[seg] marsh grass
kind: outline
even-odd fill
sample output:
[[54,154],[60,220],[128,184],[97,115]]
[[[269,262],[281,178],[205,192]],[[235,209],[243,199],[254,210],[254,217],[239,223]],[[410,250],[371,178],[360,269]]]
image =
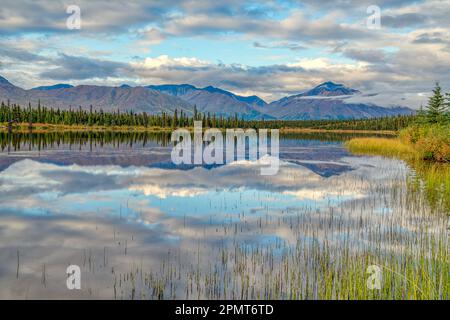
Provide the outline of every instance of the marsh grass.
[[411,182],[408,186],[413,189],[422,188],[426,191],[425,197],[429,200],[431,206],[436,207],[437,203],[443,203],[445,209],[450,212],[450,162],[437,162],[424,160],[423,153],[411,144],[404,142],[406,137],[394,139],[378,138],[355,138],[348,141],[345,144],[349,151],[356,154],[363,155],[377,155],[394,158],[398,158],[404,160],[414,172],[412,176],[408,177],[408,181]]
[[378,138],[371,137],[369,138],[358,138],[352,139],[346,142],[347,148],[352,152],[358,154],[365,154],[380,155],[388,157],[398,157],[402,159],[414,159],[419,157],[418,152],[410,145],[404,143],[398,139]]
[[[89,274],[88,291],[97,286],[106,287],[112,299],[373,299],[449,299],[450,277],[448,231],[449,171],[445,164],[434,164],[417,159],[414,152],[408,147],[400,146],[397,139],[375,139],[376,144],[364,137],[357,145],[353,139],[347,145],[353,145],[362,154],[376,154],[405,159],[414,172],[408,175],[403,164],[389,171],[384,167],[376,168],[381,175],[389,174],[388,181],[366,178],[348,180],[348,190],[358,192],[363,185],[368,191],[363,198],[334,202],[329,198],[326,207],[302,206],[280,212],[265,211],[260,215],[244,215],[239,212],[245,200],[225,205],[236,205],[235,220],[228,216],[222,220],[200,225],[199,221],[185,216],[183,223],[173,226],[172,233],[195,235],[184,239],[182,235],[176,248],[169,246],[163,258],[159,254],[167,248],[148,248],[146,254],[155,258],[147,263],[138,262],[135,254],[139,235],[126,235],[112,228],[108,244],[83,250],[81,259],[83,271]],[[369,289],[367,268],[371,265],[379,266],[382,272],[381,289]],[[22,251],[17,251],[17,278],[22,268]],[[110,282],[106,285],[94,281],[106,273]],[[42,268],[42,287],[47,281],[45,263]],[[219,213],[211,209],[210,216],[204,215],[205,222]],[[118,208],[120,220],[125,219],[122,208]],[[344,199],[346,190],[339,189],[339,197]],[[270,241],[259,241],[266,235],[273,236]]]
[[[157,268],[134,267],[131,271],[119,275],[122,298],[169,299],[374,299],[449,299],[449,287],[448,218],[440,206],[434,211],[428,206],[423,189],[409,190],[404,182],[390,186],[372,185],[373,191],[382,196],[377,200],[371,199],[363,200],[364,213],[355,200],[326,212],[319,212],[311,208],[284,216],[269,216],[262,219],[247,218],[242,222],[248,228],[242,228],[238,222],[224,223],[216,232],[221,244],[213,248],[199,243],[195,249],[170,251]],[[250,232],[254,235],[268,233],[276,225],[288,227],[296,237],[295,244],[278,238],[270,243],[250,244],[242,241],[242,237]],[[367,282],[370,275],[367,271],[370,265],[378,265],[382,271],[381,290],[369,289]],[[392,214],[380,214],[378,208],[381,203],[393,210]]]
[[450,164],[446,163],[438,163],[426,162],[418,160],[410,161],[408,163],[416,174],[407,178],[409,182],[408,187],[414,191],[421,188],[425,190],[425,196],[432,208],[434,208],[442,206],[450,215]]
[[[179,251],[163,262],[159,271],[144,272],[145,283],[139,289],[148,293],[143,296],[156,299],[184,298],[191,299],[448,299],[450,291],[448,237],[449,187],[450,181],[448,164],[429,163],[422,160],[415,149],[397,139],[369,138],[360,138],[348,141],[347,146],[352,152],[363,154],[374,154],[404,159],[413,170],[407,177],[393,177],[392,185],[372,185],[373,193],[378,195],[372,200],[363,201],[364,213],[356,204],[350,203],[330,210],[329,214],[318,214],[312,210],[277,218],[271,217],[254,222],[256,234],[263,233],[272,225],[285,225],[297,236],[296,244],[278,240],[268,245],[247,245],[239,240],[239,228],[235,226],[224,226],[222,237],[232,243],[211,251],[205,248],[192,253]],[[378,265],[382,271],[381,289],[369,290],[367,268],[371,265]],[[377,211],[381,204],[390,214],[379,215]],[[183,261],[198,261],[183,265]]]
[[356,153],[373,154],[400,158],[407,161],[420,159],[446,163],[450,163],[450,125],[435,124],[433,125],[411,126],[401,130],[397,139],[367,138],[359,138],[350,140],[346,144],[351,151]]

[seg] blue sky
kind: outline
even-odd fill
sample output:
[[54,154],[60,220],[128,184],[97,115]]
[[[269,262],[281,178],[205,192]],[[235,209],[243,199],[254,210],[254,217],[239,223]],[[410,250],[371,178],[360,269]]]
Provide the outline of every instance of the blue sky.
[[[117,85],[124,83],[139,85],[171,83],[190,83],[200,87],[213,85],[244,95],[256,94],[269,101],[300,92],[325,81],[339,82],[367,93],[378,93],[374,102],[393,105],[400,104],[416,107],[425,101],[435,81],[440,81],[445,90],[450,90],[450,2],[446,0],[409,1],[403,0],[272,1],[208,1],[204,0],[130,1],[33,1],[19,0],[5,4],[0,9],[0,74],[15,84],[26,88],[57,83]],[[75,16],[66,12],[69,5],[76,5],[80,11],[80,29],[68,29],[67,19]],[[376,28],[367,27],[367,22],[373,21],[371,5],[376,5],[380,13],[380,25]]]

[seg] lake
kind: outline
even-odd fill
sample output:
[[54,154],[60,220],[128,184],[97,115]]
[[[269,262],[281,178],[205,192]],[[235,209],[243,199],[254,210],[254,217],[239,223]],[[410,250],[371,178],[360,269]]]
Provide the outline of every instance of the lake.
[[[43,299],[77,298],[92,299],[268,299],[423,298],[448,298],[448,213],[443,208],[430,206],[421,188],[412,188],[409,183],[417,177],[403,161],[379,157],[355,156],[346,151],[342,143],[352,135],[324,134],[293,134],[280,136],[280,169],[276,176],[261,176],[258,162],[244,161],[218,166],[177,166],[171,163],[170,154],[172,147],[166,134],[85,133],[9,134],[1,133],[0,141],[0,298]],[[81,270],[81,290],[68,290],[66,268],[76,264]],[[379,268],[380,288],[369,286],[370,266]]]

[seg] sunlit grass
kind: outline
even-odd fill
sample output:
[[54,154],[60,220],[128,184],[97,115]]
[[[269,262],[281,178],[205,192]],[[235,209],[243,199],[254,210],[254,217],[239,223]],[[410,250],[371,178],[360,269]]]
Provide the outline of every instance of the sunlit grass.
[[352,152],[358,154],[365,154],[380,155],[388,157],[399,157],[403,159],[414,159],[419,156],[417,151],[413,147],[402,142],[398,139],[378,138],[355,138],[346,142],[347,148]]
[[[150,270],[136,268],[128,274],[117,275],[122,279],[120,291],[125,295],[115,297],[127,299],[138,296],[153,299],[320,299],[449,299],[450,284],[449,274],[450,270],[447,231],[448,219],[440,204],[434,212],[424,200],[424,189],[412,190],[406,188],[404,179],[398,186],[393,179],[393,185],[374,184],[373,188],[379,193],[380,198],[364,201],[365,212],[360,212],[357,206],[343,204],[330,214],[307,209],[296,214],[279,217],[271,216],[263,220],[247,218],[245,225],[252,229],[252,234],[265,234],[275,225],[285,225],[298,237],[294,244],[281,240],[266,244],[247,245],[239,237],[249,232],[238,227],[238,222],[230,224],[225,223],[217,230],[218,238],[224,239],[223,243],[212,250],[200,244],[193,250],[171,252],[158,268]],[[367,271],[370,265],[380,266],[382,274],[380,290],[369,288],[367,284],[370,275]],[[378,200],[394,212],[381,215],[377,212]],[[354,217],[346,222],[344,217]],[[140,284],[139,277],[144,279]]]
[[394,139],[378,138],[354,138],[345,143],[346,147],[353,153],[363,155],[378,155],[382,156],[403,159],[414,171],[417,175],[408,180],[413,183],[410,187],[423,187],[426,191],[426,196],[432,206],[436,206],[436,202],[443,202],[446,209],[450,211],[450,164],[447,162],[435,162],[423,159],[420,152],[412,145],[404,142],[398,138]]
[[450,163],[436,163],[418,160],[417,160],[407,162],[416,173],[416,176],[410,177],[408,186],[415,189],[422,188],[425,190],[425,195],[429,202],[434,207],[441,202],[443,206],[450,214]]

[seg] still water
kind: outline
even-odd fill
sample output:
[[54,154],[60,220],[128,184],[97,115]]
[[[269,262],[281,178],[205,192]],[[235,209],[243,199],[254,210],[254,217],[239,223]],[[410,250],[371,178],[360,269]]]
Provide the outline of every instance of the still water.
[[[445,212],[433,212],[419,195],[411,196],[406,181],[415,174],[401,161],[376,157],[362,157],[349,154],[341,143],[347,136],[292,135],[280,137],[280,170],[276,176],[261,176],[258,163],[243,161],[215,167],[190,166],[179,167],[172,164],[170,158],[171,145],[165,135],[87,134],[61,134],[1,135],[0,170],[0,298],[47,299],[68,298],[105,299],[244,298],[320,298],[321,268],[325,264],[334,271],[348,269],[349,256],[382,264],[386,257],[398,256],[398,265],[402,264],[403,250],[414,253],[425,248],[417,241],[417,232],[430,242],[445,238]],[[81,290],[69,290],[66,285],[68,265],[78,265],[81,270]],[[338,297],[340,288],[339,279],[333,279],[329,299]]]

